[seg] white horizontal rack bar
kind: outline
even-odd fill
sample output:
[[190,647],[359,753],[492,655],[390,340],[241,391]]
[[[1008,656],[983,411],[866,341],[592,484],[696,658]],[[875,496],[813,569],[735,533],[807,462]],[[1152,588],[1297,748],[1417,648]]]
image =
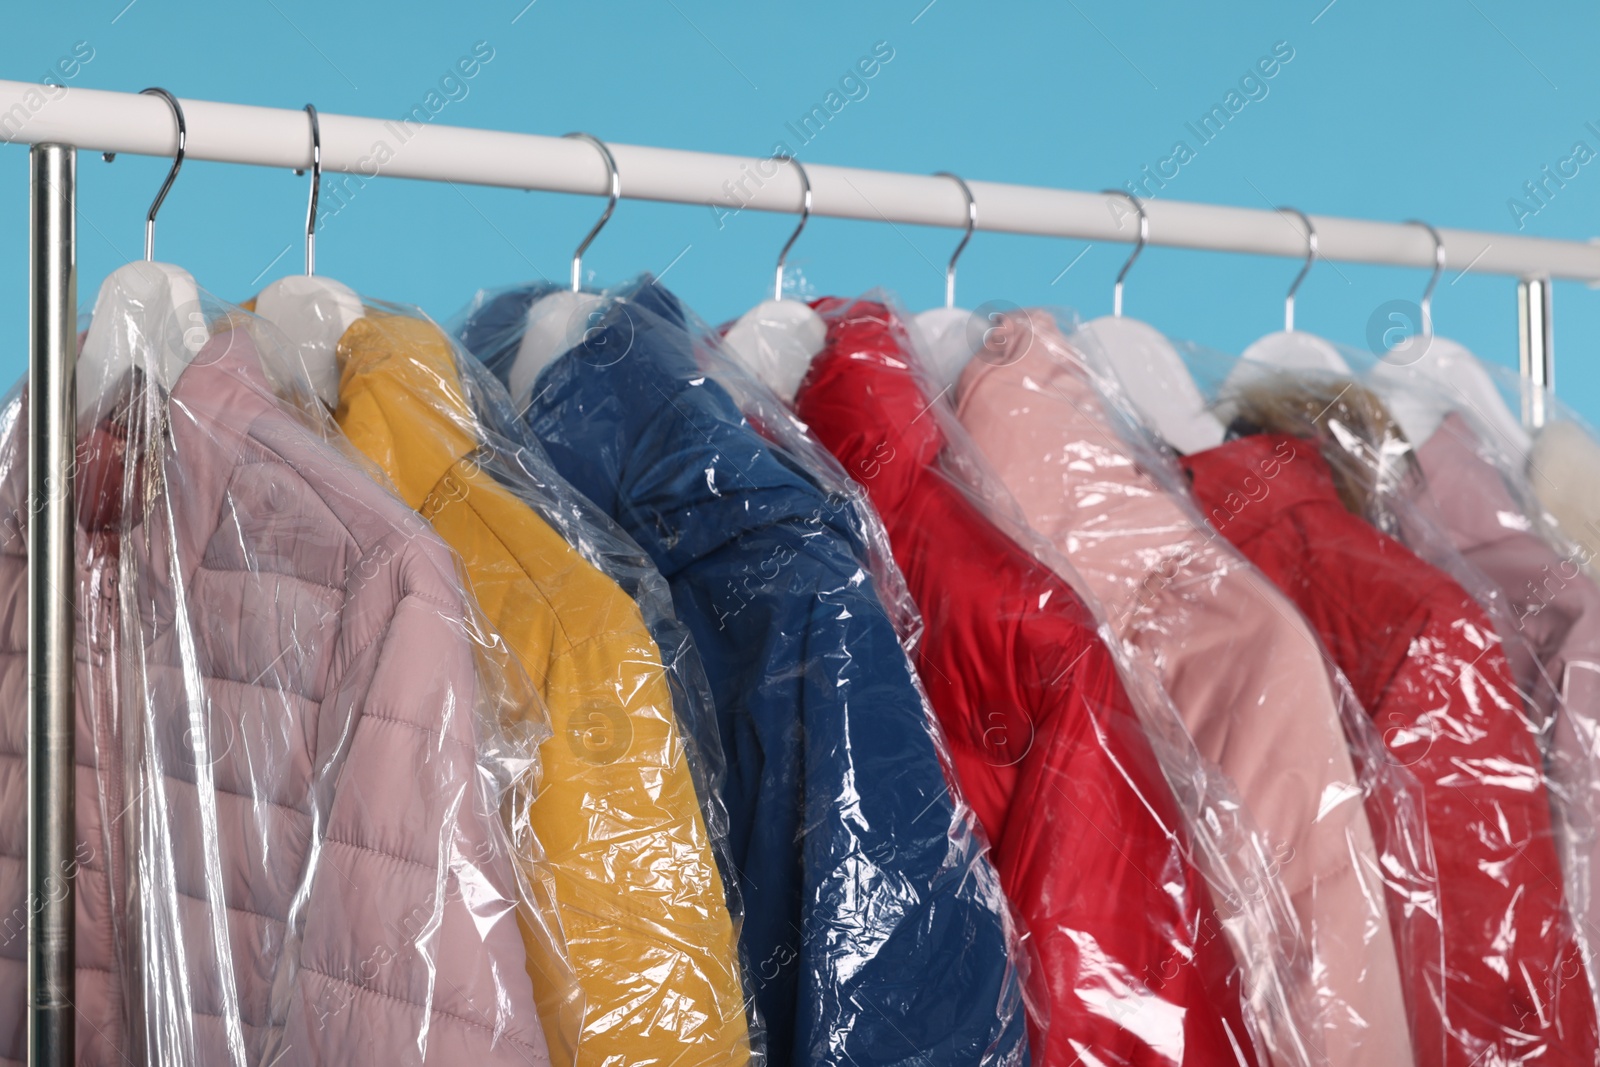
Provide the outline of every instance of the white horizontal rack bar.
[[[607,192],[607,171],[591,145],[558,137],[456,127],[421,121],[320,114],[325,183],[345,180],[330,172],[601,195]],[[0,80],[0,142],[68,144],[83,149],[169,157],[176,149],[176,129],[168,106],[155,96]],[[623,197],[788,213],[797,212],[802,190],[793,169],[764,159],[609,143],[619,167]],[[965,202],[954,182],[938,177],[807,163],[816,216],[964,228]],[[1124,199],[1091,193],[968,179],[978,206],[978,230],[1078,239],[1132,242],[1137,228]],[[309,167],[311,148],[307,116],[301,111],[184,99],[188,158],[286,168]],[[1147,204],[1151,245],[1293,257],[1305,255],[1305,239],[1297,220],[1278,212],[1155,199]],[[1600,282],[1600,244],[1440,228],[1451,270]],[[1432,238],[1419,226],[1312,214],[1323,258],[1429,269],[1434,263]]]

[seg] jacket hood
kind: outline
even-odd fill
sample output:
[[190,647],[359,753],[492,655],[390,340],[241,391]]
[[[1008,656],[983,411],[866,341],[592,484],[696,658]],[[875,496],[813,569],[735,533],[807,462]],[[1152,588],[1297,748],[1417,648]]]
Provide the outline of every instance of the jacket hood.
[[[818,507],[820,488],[791,459],[756,434],[728,392],[700,367],[696,345],[706,341],[674,295],[648,275],[614,292],[598,323],[587,332],[584,341],[542,370],[523,419],[573,486],[618,520],[670,579],[682,567],[711,555],[755,529],[786,522],[819,523],[839,535],[856,540],[843,507]],[[499,345],[482,357],[491,371],[505,380],[530,303],[553,287],[539,286],[500,294],[471,314],[461,333],[470,349],[475,339]]]
[[454,330],[458,340],[504,383],[525,327],[528,310],[535,301],[557,290],[558,286],[547,281],[480,293],[466,311],[465,318]]
[[[872,492],[881,512],[894,512],[913,490],[920,469],[936,461],[948,442],[937,418],[929,411],[935,401],[928,400],[915,368],[913,347],[903,325],[884,303],[824,297],[811,305],[829,324],[825,349],[814,361],[800,389],[808,396],[808,416],[829,427],[828,447],[836,454],[872,457],[862,469],[848,471],[856,480],[873,482]],[[907,462],[893,462],[901,454]]]
[[1384,497],[1417,477],[1412,444],[1376,393],[1344,376],[1275,372],[1259,374],[1249,385],[1221,400],[1219,406],[1229,425],[1229,437],[1257,434],[1290,434],[1319,442],[1341,501],[1352,514],[1368,518],[1386,532],[1394,533],[1395,522],[1384,508]]
[[[503,384],[509,384],[510,369],[525,331],[529,309],[539,300],[565,288],[549,282],[536,282],[480,294],[467,311],[465,319],[456,330],[458,338],[466,349],[476,355]],[[632,282],[606,292],[604,296],[628,300],[648,314],[681,327],[685,325],[685,313],[679,301],[647,273]],[[585,348],[596,351],[603,347],[598,337],[589,333]]]
[[[353,436],[359,430],[362,451],[384,471],[407,504],[418,511],[448,471],[478,447],[472,410],[465,393],[453,350],[446,336],[432,322],[407,316],[373,313],[353,322],[337,344],[341,375],[338,421]],[[378,374],[394,388],[377,390],[358,388],[364,377]]]

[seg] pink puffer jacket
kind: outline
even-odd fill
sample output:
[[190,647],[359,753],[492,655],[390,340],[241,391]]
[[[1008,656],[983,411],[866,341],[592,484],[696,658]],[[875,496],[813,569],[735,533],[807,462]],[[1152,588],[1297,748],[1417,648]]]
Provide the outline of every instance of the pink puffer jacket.
[[[1219,544],[1152,474],[1122,437],[1083,360],[1046,313],[1032,310],[1010,317],[999,357],[969,362],[955,389],[958,417],[1035,529],[1060,552],[1102,605],[1112,631],[1137,662],[1154,668],[1203,755],[1227,775],[1275,850],[1275,866],[1300,921],[1301,943],[1282,947],[1305,966],[1300,997],[1321,1019],[1299,1026],[1319,1065],[1403,1067],[1414,1062],[1395,942],[1386,910],[1385,886],[1420,887],[1415,898],[1396,892],[1404,905],[1427,906],[1432,885],[1408,868],[1404,834],[1386,833],[1380,850],[1364,804],[1365,785],[1353,764],[1334,682],[1317,639],[1293,605],[1241,557]],[[1235,910],[1232,901],[1220,900],[1225,915]]]
[[[215,335],[165,398],[148,386],[80,438],[79,498],[77,996],[80,1064],[397,1064],[548,1065],[518,928],[519,886],[497,812],[491,764],[479,758],[483,677],[452,555],[420,521],[272,394],[251,337],[238,328]],[[0,417],[0,695],[0,1064],[24,1056],[25,913],[25,417],[15,396]]]

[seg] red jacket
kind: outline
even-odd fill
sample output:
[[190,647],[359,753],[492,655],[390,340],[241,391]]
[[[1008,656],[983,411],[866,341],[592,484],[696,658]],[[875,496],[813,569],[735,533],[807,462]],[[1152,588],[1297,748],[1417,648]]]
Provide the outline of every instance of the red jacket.
[[1035,1067],[1084,1063],[1140,1065],[1254,1063],[1232,956],[1200,876],[1189,860],[1175,802],[1090,615],[1070,587],[1001,531],[940,469],[945,437],[907,363],[904,329],[880,303],[823,300],[815,305],[828,321],[828,347],[815,361],[795,401],[797,413],[867,491],[884,520],[894,554],[925,620],[917,667],[952,747],[959,782],[991,840],[1004,887],[1024,920],[1048,987],[1050,1020],[1032,1020]]
[[[1444,942],[1443,1019],[1447,1064],[1595,1064],[1600,1045],[1591,995],[1565,903],[1535,727],[1527,720],[1492,622],[1453,579],[1343,508],[1329,467],[1314,443],[1289,436],[1261,433],[1183,459],[1196,499],[1212,524],[1290,597],[1305,615],[1382,733],[1390,753],[1421,780],[1439,875],[1438,909]],[[1438,994],[1412,988],[1420,1025]]]

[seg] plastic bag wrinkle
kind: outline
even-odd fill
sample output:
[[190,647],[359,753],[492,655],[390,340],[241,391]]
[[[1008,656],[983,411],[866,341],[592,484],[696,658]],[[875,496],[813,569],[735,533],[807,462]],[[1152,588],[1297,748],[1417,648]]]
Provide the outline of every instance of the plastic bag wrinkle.
[[[879,597],[848,499],[832,495],[803,461],[755,434],[703,359],[714,346],[709,332],[649,279],[610,294],[584,344],[543,369],[524,420],[562,474],[624,527],[660,567],[708,668],[729,775],[723,787],[733,821],[732,847],[748,905],[742,942],[769,1028],[772,1062],[840,1063],[924,1056],[955,1062],[1018,1063],[1025,1054],[1016,980],[1008,971],[1002,902],[992,875],[951,799],[896,632]],[[457,328],[467,347],[502,376],[538,289],[480,295]]]
[[[440,329],[409,309],[373,306],[341,339],[340,425],[461,556],[467,580],[550,708],[557,736],[544,747],[542,787],[514,799],[508,810],[516,838],[535,836],[544,844],[566,941],[585,999],[542,997],[546,1017],[574,1018],[582,1028],[568,1037],[578,1064],[720,1064],[750,1061],[751,1049],[735,936],[711,839],[702,812],[664,665],[636,604],[561,535],[638,568],[637,550],[616,541],[533,452],[491,432],[473,415],[469,390],[491,405],[505,405],[503,389],[470,359],[462,361]],[[568,510],[561,533],[540,515]]]
[[[1532,533],[1538,522],[1516,498],[1532,499],[1482,446],[1475,412],[1454,411],[1450,398],[1432,397],[1426,380],[1408,381],[1404,404],[1425,404],[1444,414],[1417,450],[1375,394],[1347,377],[1261,371],[1250,391],[1219,393],[1218,410],[1299,456],[1300,473],[1277,495],[1281,518],[1264,530],[1248,522],[1234,535],[1257,539],[1266,551],[1300,533],[1317,573],[1295,584],[1315,591],[1335,655],[1364,651],[1369,665],[1350,675],[1397,757],[1411,764],[1430,790],[1429,815],[1444,872],[1447,1017],[1451,1042],[1467,1055],[1492,1054],[1516,1063],[1540,1058],[1588,1063],[1597,1046],[1586,931],[1574,930],[1567,911],[1584,918],[1589,860],[1579,853],[1594,809],[1592,765],[1575,755],[1572,734],[1592,720],[1593,693],[1554,682],[1567,655],[1583,655],[1584,630],[1551,633],[1515,614],[1516,586],[1535,583],[1560,559]],[[1239,480],[1239,465],[1259,438],[1248,437],[1190,460],[1203,498]],[[1580,585],[1555,591],[1571,618],[1580,618],[1597,591]],[[1392,387],[1398,375],[1388,367],[1379,380]],[[1539,935],[1505,936],[1520,925]],[[1531,989],[1514,975],[1538,974]]]
[[[814,361],[795,401],[799,417],[866,489],[888,527],[889,541],[926,620],[916,659],[953,753],[958,776],[995,845],[997,864],[1040,962],[1046,988],[1032,1007],[1049,1011],[1033,1019],[1034,1053],[1042,1062],[1072,1062],[1088,1047],[1102,1063],[1257,1062],[1261,1044],[1229,944],[1210,902],[1171,793],[1097,626],[1074,591],[1030,556],[1015,527],[984,492],[982,467],[926,388],[901,317],[875,294],[859,301],[825,299],[815,305],[829,325],[829,347]],[[1217,837],[1237,825],[1222,811]]]
[[[532,769],[532,755],[497,734],[482,702],[507,682],[482,669],[474,619],[449,553],[353,463],[268,334],[245,315],[205,298],[212,339],[183,369],[170,394],[141,372],[164,335],[142,333],[140,309],[102,300],[97,314],[126,314],[131,327],[115,331],[132,370],[93,399],[80,436],[79,470],[88,474],[79,512],[80,722],[79,812],[80,846],[116,876],[81,897],[79,945],[109,948],[102,970],[79,987],[82,1062],[297,1063],[547,1062],[545,1043],[521,969],[514,914],[524,905],[493,791]],[[14,530],[27,489],[16,458],[27,447],[21,395],[13,395],[0,448]],[[0,1037],[20,1042],[20,1022]]]
[[1311,1055],[1334,1063],[1411,1062],[1416,1037],[1403,1009],[1401,972],[1421,978],[1437,972],[1438,945],[1425,923],[1389,922],[1431,908],[1438,886],[1416,784],[1385,758],[1380,740],[1304,621],[1263,576],[1211,533],[1176,481],[1162,480],[1169,462],[1159,450],[1140,445],[1142,430],[1116,394],[1115,379],[1068,341],[1048,312],[1008,313],[999,351],[983,353],[968,365],[954,396],[959,418],[1034,526],[1087,584],[1131,664],[1167,692],[1203,761],[1222,772],[1248,820],[1263,833],[1270,878],[1288,893],[1298,919],[1278,948],[1292,961],[1279,1003],[1288,1013],[1275,1029],[1280,1045],[1306,1044]]

